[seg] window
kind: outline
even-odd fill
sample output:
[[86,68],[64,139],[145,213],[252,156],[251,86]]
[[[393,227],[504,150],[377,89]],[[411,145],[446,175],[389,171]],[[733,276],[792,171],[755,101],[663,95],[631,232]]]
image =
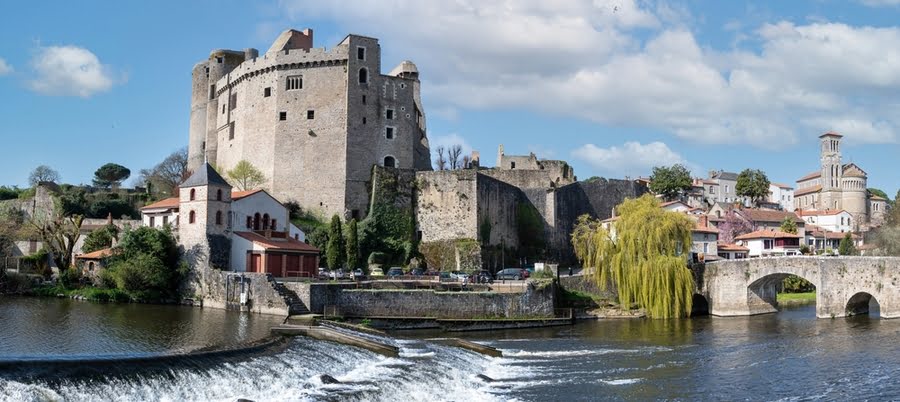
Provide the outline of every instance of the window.
[[353,209],[351,212],[351,216],[353,220],[354,219],[359,220],[360,216],[359,212],[361,212],[357,209]]
[[277,220],[272,218],[270,226],[273,231],[277,230]]
[[279,115],[279,120],[282,121],[286,121],[287,117],[287,112],[280,112]]
[[392,109],[387,109],[386,112],[386,116],[385,114],[386,119],[391,120],[394,118],[394,110]]
[[364,126],[367,122],[367,121],[366,117],[363,117],[362,119],[362,123]]
[[216,198],[217,201],[222,201],[222,191],[221,189],[217,189]]
[[215,93],[216,87],[213,83],[213,85],[210,85],[209,95],[209,99],[211,100],[215,98]]
[[195,189],[191,189],[189,195],[189,199],[190,201],[194,201],[195,199],[196,193]]
[[725,192],[726,194],[729,193],[730,190],[729,185],[725,185]]
[[266,87],[264,90],[264,97],[270,97],[271,95],[271,87]]
[[360,60],[365,60],[366,47],[357,46],[357,59]]
[[764,249],[772,249],[773,247],[773,240],[769,239],[764,239]]
[[216,57],[216,59],[217,63],[221,64],[222,62],[223,64],[224,58],[221,56],[220,56]]
[[261,218],[259,213],[257,213],[254,215],[253,226],[253,230],[260,230],[260,223]]
[[286,82],[286,90],[295,90],[302,89],[303,85],[303,81],[302,76],[299,75],[295,76],[291,76],[287,77]]
[[264,230],[266,230],[270,228],[270,218],[268,214],[267,213],[263,215],[262,228]]
[[362,68],[359,70],[358,77],[358,82],[361,84],[367,84],[368,82],[368,71],[366,68]]
[[362,104],[367,104],[367,100],[366,95],[362,95]]
[[396,161],[394,157],[390,156],[386,156],[384,159],[383,166],[392,168],[396,167]]
[[229,110],[233,110],[236,108],[237,102],[237,94],[232,94],[230,98],[230,102]]
[[149,219],[149,226],[151,227],[155,227],[155,217],[151,216]]
[[249,216],[247,216],[246,221],[246,228],[248,229],[252,229],[253,227],[253,218]]
[[194,212],[193,210],[189,212],[189,222],[190,224],[194,224],[195,222],[195,210]]
[[163,216],[162,218],[163,226],[169,225],[168,224],[168,216]]
[[307,113],[307,119],[310,120],[314,119],[314,110],[308,110]]
[[386,139],[393,139],[394,137],[394,128],[392,127],[386,127],[385,135]]
[[235,127],[233,123],[229,125],[229,140],[233,140],[235,135]]
[[510,166],[511,164],[510,169],[514,169],[516,168],[516,164],[515,162],[511,162],[510,164]]
[[222,225],[222,212],[217,210],[215,220],[216,225]]
[[224,115],[226,106],[223,102],[222,109],[222,115],[223,113]]

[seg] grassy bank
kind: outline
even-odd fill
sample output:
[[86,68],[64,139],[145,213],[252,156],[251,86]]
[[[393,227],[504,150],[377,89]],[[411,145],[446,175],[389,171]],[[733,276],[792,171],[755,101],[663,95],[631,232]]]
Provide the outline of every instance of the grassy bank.
[[777,300],[779,303],[784,302],[815,302],[816,298],[816,292],[807,292],[805,293],[779,293],[777,296]]

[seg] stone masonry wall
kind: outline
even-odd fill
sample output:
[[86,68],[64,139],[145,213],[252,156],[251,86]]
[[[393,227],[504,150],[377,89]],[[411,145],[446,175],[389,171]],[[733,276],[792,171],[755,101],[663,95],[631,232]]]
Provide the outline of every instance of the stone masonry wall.
[[[205,269],[196,273],[196,280],[193,284],[193,291],[196,297],[202,299],[204,307],[226,309],[230,305],[236,308],[240,300],[240,282],[229,276],[233,272],[210,269]],[[249,308],[251,312],[262,314],[282,315],[287,316],[289,307],[268,281],[265,274],[251,273],[243,273],[245,287],[248,291]],[[231,280],[231,284],[226,286],[226,282]],[[226,288],[231,290],[226,292]]]
[[554,316],[555,300],[555,286],[549,285],[542,289],[530,288],[524,293],[462,292],[436,292],[432,290],[342,290],[337,306],[343,315],[355,317],[424,317],[446,319],[511,318],[548,318]]

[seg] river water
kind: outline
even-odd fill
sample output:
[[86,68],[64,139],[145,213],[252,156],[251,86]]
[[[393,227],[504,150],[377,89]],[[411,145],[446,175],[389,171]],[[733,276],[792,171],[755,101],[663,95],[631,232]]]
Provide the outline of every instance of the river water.
[[[704,317],[687,320],[606,320],[538,330],[468,333],[465,338],[502,349],[504,358],[492,358],[431,342],[444,333],[404,332],[381,340],[401,347],[400,358],[387,358],[359,349],[300,337],[292,339],[284,349],[236,359],[196,362],[186,360],[155,371],[72,378],[49,375],[29,377],[0,372],[0,400],[38,400],[95,401],[99,400],[232,401],[240,397],[255,400],[465,401],[494,400],[552,401],[605,400],[832,400],[900,398],[900,320],[882,320],[864,315],[845,319],[816,319],[813,305],[787,308],[778,314],[733,318]],[[262,316],[167,306],[116,306],[43,299],[0,299],[0,360],[86,353],[97,347],[112,348],[105,355],[127,353],[167,353],[169,346],[180,351],[210,344],[208,338],[227,343],[264,336],[271,321]],[[63,310],[78,338],[60,338],[49,331],[40,310]],[[134,340],[133,326],[145,332],[161,331],[147,340]],[[322,384],[320,374],[335,376],[342,384]],[[116,325],[120,329],[97,331],[97,324]],[[99,340],[87,341],[81,337],[93,332]],[[19,314],[30,314],[31,320],[14,317]],[[479,373],[495,381],[479,379]]]

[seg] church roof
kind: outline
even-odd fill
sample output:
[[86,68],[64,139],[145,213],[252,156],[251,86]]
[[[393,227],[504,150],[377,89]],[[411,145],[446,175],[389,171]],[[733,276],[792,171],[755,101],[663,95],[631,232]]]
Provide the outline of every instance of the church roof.
[[819,138],[828,137],[836,137],[841,138],[844,136],[835,132],[829,131],[819,136]]
[[804,176],[797,180],[798,183],[817,178],[821,177],[821,171],[815,171]]
[[860,177],[864,178],[867,176],[866,172],[857,165],[853,163],[849,163],[842,166],[842,175],[848,177]]
[[180,185],[180,188],[195,187],[209,185],[216,185],[228,187],[232,187],[225,179],[220,176],[212,166],[205,162],[201,167],[194,172],[191,176]]
[[821,191],[822,187],[821,185],[815,185],[817,186],[813,186],[795,190],[794,195],[796,197],[812,193],[815,193]]

